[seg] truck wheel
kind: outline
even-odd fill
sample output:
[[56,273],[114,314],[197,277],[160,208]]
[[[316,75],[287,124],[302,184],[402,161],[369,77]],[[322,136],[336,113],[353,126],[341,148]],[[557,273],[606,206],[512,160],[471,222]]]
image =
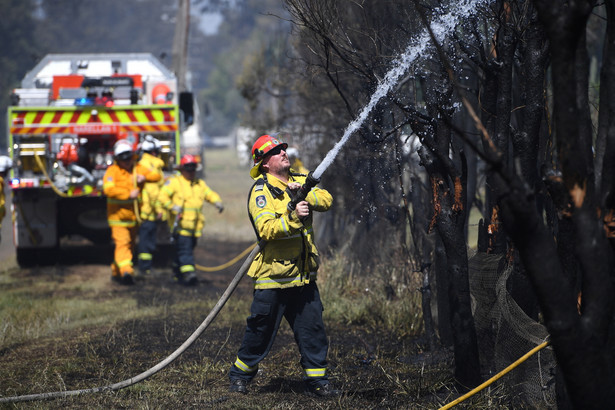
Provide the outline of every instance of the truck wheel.
[[16,259],[20,267],[26,267],[51,265],[56,264],[58,252],[56,248],[16,248]]

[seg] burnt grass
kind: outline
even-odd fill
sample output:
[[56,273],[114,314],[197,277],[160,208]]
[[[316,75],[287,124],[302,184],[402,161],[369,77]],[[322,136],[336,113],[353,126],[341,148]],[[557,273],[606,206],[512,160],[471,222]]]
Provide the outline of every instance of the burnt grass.
[[[458,397],[454,391],[452,353],[446,349],[427,353],[421,339],[398,335],[393,331],[325,319],[329,340],[329,377],[335,387],[344,391],[340,397],[329,399],[318,399],[305,395],[298,352],[290,327],[283,322],[270,354],[261,364],[259,374],[249,386],[249,393],[245,395],[228,392],[228,369],[234,359],[242,337],[252,292],[250,281],[245,277],[219,316],[187,350],[167,367],[143,381],[121,390],[82,394],[50,399],[0,404],[0,408],[250,408],[362,408],[437,408]],[[136,309],[164,306],[163,313],[154,317],[120,320],[111,324],[68,330],[10,345],[0,345],[0,398],[61,391],[71,391],[110,385],[134,377],[156,365],[179,347],[199,326],[235,274],[241,263],[218,272],[199,272],[200,284],[190,289],[172,282],[170,269],[158,265],[156,274],[129,287],[105,281],[106,289],[90,296],[99,301],[119,295],[136,300]],[[25,291],[32,281],[61,282],[73,277],[76,272],[84,277],[109,274],[108,265],[77,265],[17,269],[9,274],[20,276]],[[251,244],[222,242],[197,247],[196,261],[207,261],[208,266],[221,265]],[[72,298],[75,293],[59,291],[31,297]]]

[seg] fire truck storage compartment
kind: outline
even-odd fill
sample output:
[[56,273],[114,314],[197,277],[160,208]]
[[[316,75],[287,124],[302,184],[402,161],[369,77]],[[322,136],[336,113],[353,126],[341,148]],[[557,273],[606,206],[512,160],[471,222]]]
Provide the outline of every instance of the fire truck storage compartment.
[[27,136],[23,136],[15,137],[16,154],[18,158],[17,166],[20,168],[20,177],[29,176],[33,174],[38,174],[42,175],[42,170],[40,169],[38,161],[36,161],[35,156],[39,157],[43,163],[45,163],[48,151],[48,138],[44,135],[31,135]]
[[19,189],[13,190],[16,220],[15,219],[16,231],[15,241],[18,248],[43,247],[54,247],[58,244],[57,227],[57,195],[50,189]]

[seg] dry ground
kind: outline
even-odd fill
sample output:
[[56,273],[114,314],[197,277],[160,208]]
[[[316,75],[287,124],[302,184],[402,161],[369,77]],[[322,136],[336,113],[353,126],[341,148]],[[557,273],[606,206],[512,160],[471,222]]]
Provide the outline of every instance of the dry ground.
[[[422,354],[417,340],[401,340],[393,333],[352,325],[328,322],[330,372],[332,381],[346,393],[337,400],[319,400],[304,395],[297,349],[288,325],[283,325],[270,355],[261,365],[261,372],[246,395],[229,393],[226,374],[239,346],[251,296],[251,284],[244,278],[219,317],[187,351],[168,367],[137,385],[114,392],[89,394],[58,399],[14,404],[18,408],[298,408],[437,408],[446,401],[449,391],[445,386],[450,382],[451,364],[449,354],[432,355]],[[239,264],[216,273],[199,272],[201,282],[195,289],[173,284],[169,269],[158,269],[157,274],[129,288],[110,282],[108,266],[102,265],[71,265],[15,270],[4,273],[11,278],[0,289],[32,293],[30,297],[40,299],[88,299],[104,310],[110,304],[126,305],[125,318],[81,326],[79,317],[58,319],[67,323],[53,331],[38,330],[36,336],[16,343],[0,345],[0,396],[9,396],[90,388],[109,385],[137,375],[155,365],[181,345],[200,324],[237,270]],[[196,257],[203,265],[216,266],[244,250],[251,242],[220,242],[200,245]]]

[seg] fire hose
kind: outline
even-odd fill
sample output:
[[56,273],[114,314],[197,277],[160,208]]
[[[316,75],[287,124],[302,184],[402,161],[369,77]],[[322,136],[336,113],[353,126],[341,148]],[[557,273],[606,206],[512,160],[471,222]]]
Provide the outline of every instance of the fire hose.
[[442,407],[438,410],[447,410],[464,401],[475,394],[479,392],[504,376],[525,361],[531,356],[542,349],[548,346],[551,342],[546,341],[535,347],[522,356],[510,365],[488,380],[483,383],[462,396]]
[[[261,239],[252,250],[230,283],[221,297],[201,324],[183,344],[167,357],[151,368],[135,376],[113,384],[104,386],[85,389],[34,394],[8,397],[0,397],[0,403],[4,403],[30,401],[60,398],[90,393],[96,393],[120,390],[120,389],[131,386],[144,380],[165,368],[181,355],[187,348],[191,346],[213,321],[234,291],[253,260],[256,256],[265,246],[267,242]],[[305,184],[299,189],[288,205],[289,212],[295,209],[297,203],[303,201],[312,188],[319,182],[319,179],[313,178],[310,174],[306,180]]]
[[76,195],[69,195],[61,191],[54,183],[46,168],[41,159],[37,154],[34,154],[35,161],[43,173],[53,191],[59,196],[64,198],[69,197],[73,197],[86,196],[90,195],[88,193],[84,193]]
[[243,251],[237,256],[229,261],[221,265],[213,267],[207,267],[196,264],[195,266],[198,270],[206,272],[213,272],[222,270],[227,268],[233,265],[243,257],[255,247],[258,243],[254,243],[247,248]]

